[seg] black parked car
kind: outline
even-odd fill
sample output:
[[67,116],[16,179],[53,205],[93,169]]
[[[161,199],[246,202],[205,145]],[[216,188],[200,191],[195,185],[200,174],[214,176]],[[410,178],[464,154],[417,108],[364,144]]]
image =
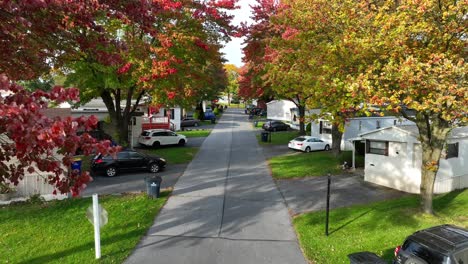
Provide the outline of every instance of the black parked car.
[[[402,246],[397,246],[394,252],[395,256],[392,264],[468,264],[468,229],[451,225],[441,225],[418,231],[407,237]],[[358,252],[348,255],[351,264],[358,263],[370,263],[374,264],[387,262],[372,252]]]
[[159,172],[161,170],[166,167],[166,163],[165,159],[158,157],[149,155],[132,150],[123,150],[114,157],[110,155],[103,156],[102,154],[98,154],[93,160],[91,166],[91,170],[94,174],[98,174],[102,173],[109,177],[116,176],[118,172],[126,170],[132,170],[130,171],[141,170],[146,170],[153,173]]
[[263,124],[262,128],[267,131],[271,131],[275,132],[278,131],[283,130],[285,131],[289,129],[290,127],[289,125],[284,123],[280,121],[268,121]]
[[395,250],[395,258],[393,262],[395,264],[468,264],[468,229],[463,228],[451,225],[441,225],[418,231],[409,236],[405,241],[402,246],[398,246]]

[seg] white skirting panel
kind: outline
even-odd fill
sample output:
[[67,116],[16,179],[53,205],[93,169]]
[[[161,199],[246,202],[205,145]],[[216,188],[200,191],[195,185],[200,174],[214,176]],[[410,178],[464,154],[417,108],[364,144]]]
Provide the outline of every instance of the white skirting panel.
[[467,174],[459,176],[441,179],[436,179],[434,189],[434,193],[445,193],[458,189],[468,188],[468,174]]

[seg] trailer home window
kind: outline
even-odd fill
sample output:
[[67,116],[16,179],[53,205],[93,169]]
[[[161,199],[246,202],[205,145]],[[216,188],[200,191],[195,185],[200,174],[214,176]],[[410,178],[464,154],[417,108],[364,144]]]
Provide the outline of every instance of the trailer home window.
[[332,132],[332,126],[330,122],[324,121],[320,121],[319,126],[319,134],[331,134]]
[[373,141],[367,140],[366,142],[367,150],[366,152],[368,153],[382,155],[388,156],[388,150],[389,142],[387,141]]
[[447,145],[446,159],[453,158],[454,158],[458,157],[459,147],[459,143],[457,142],[458,143],[448,144]]

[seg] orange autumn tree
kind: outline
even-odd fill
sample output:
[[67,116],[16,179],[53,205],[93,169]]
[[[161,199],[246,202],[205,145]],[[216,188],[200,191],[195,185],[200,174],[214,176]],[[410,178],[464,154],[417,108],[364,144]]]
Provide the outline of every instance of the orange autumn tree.
[[306,103],[309,107],[321,109],[321,117],[328,120],[332,123],[332,149],[336,155],[339,154],[344,125],[347,118],[355,116],[357,112],[363,110],[360,106],[363,99],[360,92],[355,91],[354,77],[371,62],[373,57],[372,53],[364,53],[362,47],[364,42],[359,38],[366,33],[367,21],[366,17],[368,9],[367,5],[348,0],[341,1],[329,0],[287,0],[282,2],[277,14],[272,17],[271,22],[282,35],[273,37],[269,43],[268,70],[265,76],[269,81],[276,93],[288,98],[294,98],[298,102],[302,104],[299,108],[303,116]]
[[[369,48],[379,52],[379,57],[359,79],[359,85],[367,90],[368,99],[370,103],[378,104],[399,113],[416,124],[419,130],[419,137],[422,147],[421,185],[420,186],[422,211],[433,214],[432,200],[435,180],[439,167],[439,161],[446,145],[448,135],[454,127],[466,125],[468,120],[468,89],[466,77],[468,70],[466,60],[468,56],[467,43],[468,13],[468,1],[400,0],[402,1],[386,1],[380,6],[374,6],[376,14],[373,21],[374,30],[368,32]],[[415,115],[410,115],[406,108],[415,111]]]

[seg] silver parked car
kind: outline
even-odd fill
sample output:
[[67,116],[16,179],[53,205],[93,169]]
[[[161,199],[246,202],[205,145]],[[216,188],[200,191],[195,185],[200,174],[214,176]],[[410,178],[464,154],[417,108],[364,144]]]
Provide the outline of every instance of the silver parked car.
[[181,127],[192,127],[190,126],[198,127],[200,122],[201,121],[192,117],[186,117],[181,120]]

